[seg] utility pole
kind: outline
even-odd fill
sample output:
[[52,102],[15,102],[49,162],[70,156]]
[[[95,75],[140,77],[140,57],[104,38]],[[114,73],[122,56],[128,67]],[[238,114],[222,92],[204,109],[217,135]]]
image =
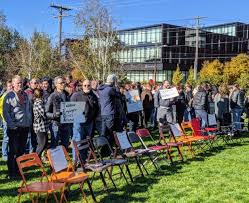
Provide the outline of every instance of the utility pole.
[[194,78],[195,82],[197,80],[198,64],[198,53],[199,49],[198,51],[199,47],[199,32],[200,20],[206,17],[202,17],[198,16],[194,18],[196,22],[196,44],[195,42],[196,46],[195,53],[194,70]]
[[63,14],[64,11],[68,11],[73,10],[69,8],[61,5],[57,5],[53,3],[51,3],[50,7],[53,8],[57,9],[59,13],[59,15],[54,17],[59,19],[59,56],[61,56],[62,39],[62,23],[63,17],[67,17],[68,16],[64,15]]

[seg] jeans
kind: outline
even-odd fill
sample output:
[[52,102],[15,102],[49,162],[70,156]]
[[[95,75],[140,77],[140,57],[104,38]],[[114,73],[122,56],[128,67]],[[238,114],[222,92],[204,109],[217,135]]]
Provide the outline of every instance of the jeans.
[[48,136],[47,132],[38,132],[36,133],[37,137],[38,146],[37,144],[37,146],[36,153],[40,156],[41,156],[43,151],[46,149],[48,141]]
[[111,145],[114,145],[115,141],[113,133],[115,125],[114,120],[114,115],[102,115],[102,129],[101,136],[102,136],[106,137],[109,141]]
[[31,127],[29,131],[26,145],[26,152],[29,153],[36,152],[37,144],[36,134],[35,133],[32,127]]
[[8,175],[10,176],[14,176],[18,174],[19,174],[19,172],[16,161],[16,158],[24,154],[25,150],[25,146],[26,146],[29,129],[30,128],[25,128],[19,127],[15,129],[7,129],[7,134],[9,138],[9,144],[8,159],[7,163],[8,169]]
[[[76,141],[80,141],[92,136],[93,125],[93,121],[88,121],[84,123],[74,123],[73,126],[73,135],[72,140]],[[83,161],[86,160],[87,156],[87,150],[81,150],[80,153],[81,157]],[[75,151],[74,145],[72,145],[72,153],[74,162],[77,162],[77,157]]]
[[150,121],[154,129],[155,128],[157,127],[157,108],[156,107],[152,109],[151,117]]
[[52,126],[51,139],[51,148],[53,148],[59,145],[59,141],[61,141],[61,145],[62,145],[67,149],[68,149],[69,143],[70,133],[70,129],[68,124],[59,124],[56,122],[52,122]]
[[234,124],[235,130],[240,130],[242,129],[241,120],[241,116],[243,111],[244,110],[239,108],[235,108],[231,110],[232,116],[232,121]]
[[134,113],[129,113],[127,117],[128,117],[129,123],[128,121],[129,131],[131,131],[136,132],[137,126],[138,128],[139,118],[139,113],[137,112],[132,112]]
[[3,121],[3,134],[2,149],[2,155],[3,159],[7,160],[8,152],[8,146],[9,138],[7,134],[7,123]]
[[204,128],[205,128],[208,123],[207,120],[207,112],[204,110],[195,110],[196,118],[197,118],[201,119],[201,127]]

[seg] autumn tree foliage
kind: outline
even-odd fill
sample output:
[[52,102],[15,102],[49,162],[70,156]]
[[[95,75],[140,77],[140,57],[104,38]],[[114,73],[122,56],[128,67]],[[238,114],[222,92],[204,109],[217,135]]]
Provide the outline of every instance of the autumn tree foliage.
[[176,85],[180,84],[183,80],[184,77],[182,71],[181,73],[180,68],[178,64],[176,70],[174,73],[172,78],[172,82],[175,86]]

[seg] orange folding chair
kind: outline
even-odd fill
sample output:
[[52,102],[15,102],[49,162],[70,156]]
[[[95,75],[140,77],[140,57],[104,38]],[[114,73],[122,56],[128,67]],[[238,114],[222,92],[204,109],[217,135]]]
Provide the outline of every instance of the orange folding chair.
[[[20,202],[22,194],[25,193],[29,193],[29,196],[32,203],[34,203],[35,202],[32,194],[34,193],[37,194],[37,202],[38,202],[40,194],[42,193],[46,193],[46,203],[49,194],[52,194],[54,198],[54,201],[57,203],[59,202],[55,193],[58,191],[62,192],[61,193],[60,203],[61,202],[63,201],[64,198],[65,202],[67,202],[67,200],[64,194],[64,190],[65,184],[63,183],[56,183],[51,181],[50,182],[43,165],[37,153],[33,153],[29,154],[26,154],[21,156],[16,159],[17,163],[22,179],[21,187],[18,190],[19,195],[18,196],[18,202]],[[37,182],[28,183],[26,177],[25,177],[23,169],[32,167],[33,166],[38,167],[41,174],[40,180],[41,181]]]
[[65,183],[68,188],[68,190],[70,190],[70,186],[74,184],[79,184],[81,192],[85,201],[88,202],[85,192],[83,190],[84,183],[87,182],[90,192],[94,201],[96,202],[96,200],[88,177],[89,177],[87,173],[83,172],[78,172],[76,173],[74,169],[74,165],[73,165],[69,155],[66,150],[64,146],[57,146],[57,147],[53,149],[49,149],[47,152],[48,159],[52,170],[51,176],[51,180],[55,182]]

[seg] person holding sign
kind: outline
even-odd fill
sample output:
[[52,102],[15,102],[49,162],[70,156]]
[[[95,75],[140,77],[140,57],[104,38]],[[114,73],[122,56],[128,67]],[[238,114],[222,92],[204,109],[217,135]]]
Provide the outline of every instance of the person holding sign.
[[155,99],[154,104],[157,109],[158,109],[157,114],[157,119],[159,123],[160,127],[168,122],[171,123],[173,122],[173,114],[172,105],[173,105],[175,100],[175,96],[174,91],[171,98],[169,94],[165,99],[163,95],[164,94],[164,90],[168,90],[171,88],[170,83],[166,80],[165,80],[162,85],[162,86],[159,90],[155,95]]
[[[91,89],[91,82],[88,80],[84,80],[82,84],[82,91],[76,92],[72,94],[70,101],[73,102],[85,102],[85,109],[84,113],[85,117],[85,121],[84,123],[74,122],[73,125],[73,135],[72,140],[77,141],[83,140],[87,138],[92,136],[93,126],[95,120],[98,114],[99,109],[98,106],[98,99]],[[81,156],[83,159],[87,157],[87,152],[83,152],[83,149],[81,152]],[[76,161],[76,155],[74,150],[74,146],[72,144],[73,148],[73,160]]]
[[67,149],[68,149],[70,133],[69,126],[68,124],[61,124],[60,121],[60,108],[61,102],[65,102],[68,101],[64,91],[65,86],[65,82],[63,77],[59,76],[54,78],[54,82],[55,86],[55,90],[49,97],[45,107],[45,110],[47,118],[51,120],[52,127],[51,136],[51,147],[53,148],[59,145],[59,141],[60,139],[62,145]]

